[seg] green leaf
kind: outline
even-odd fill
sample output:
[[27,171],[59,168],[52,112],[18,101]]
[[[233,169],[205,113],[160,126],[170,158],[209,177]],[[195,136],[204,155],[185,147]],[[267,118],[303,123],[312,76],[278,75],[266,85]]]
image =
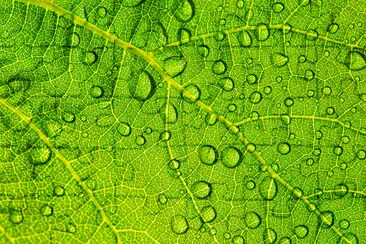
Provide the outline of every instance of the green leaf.
[[278,2],[268,1],[128,0],[122,1],[4,0],[0,9],[0,243],[340,243],[362,243],[366,238],[365,198],[366,180],[366,104],[365,1],[293,0]]

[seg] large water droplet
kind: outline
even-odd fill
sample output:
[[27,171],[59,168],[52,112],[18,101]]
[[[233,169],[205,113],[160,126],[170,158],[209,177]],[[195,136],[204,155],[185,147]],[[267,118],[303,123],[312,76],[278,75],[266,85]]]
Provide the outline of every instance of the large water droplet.
[[193,84],[190,84],[185,87],[183,92],[181,93],[181,97],[187,102],[194,102],[200,99],[201,93],[201,91],[197,85]]
[[198,149],[200,161],[204,164],[208,165],[212,165],[215,164],[218,160],[218,156],[219,156],[218,152],[216,148],[210,145],[203,145]]
[[281,142],[283,143],[279,143],[277,147],[278,152],[283,155],[289,154],[291,150],[291,148],[290,144],[286,142]]
[[199,199],[203,199],[207,198],[211,195],[212,191],[212,184],[206,181],[198,181],[194,183],[191,188],[192,193],[195,197]]
[[53,195],[57,196],[59,197],[64,195],[65,194],[65,190],[63,186],[58,185],[54,187],[53,191]]
[[48,205],[45,205],[40,208],[40,213],[44,216],[51,216],[53,213],[53,209],[52,207]]
[[349,69],[353,71],[358,71],[363,70],[366,66],[366,60],[365,55],[360,52],[356,51],[352,51],[350,52],[349,52],[346,58],[346,63]]
[[278,190],[277,184],[275,180],[276,179],[270,178],[272,177],[266,176],[261,182],[259,186],[259,192],[261,196],[264,200],[272,200],[276,197]]
[[191,20],[194,17],[195,13],[195,6],[193,1],[191,0],[185,0],[183,1],[179,1],[179,5],[174,7],[173,11],[174,15],[178,21],[183,22],[187,22]]
[[232,238],[232,243],[235,244],[245,244],[245,240],[243,236],[239,235],[237,235]]
[[171,221],[171,225],[172,231],[176,234],[183,234],[187,232],[189,227],[188,224],[187,219],[182,215],[176,215],[172,217]]
[[131,127],[128,123],[124,122],[120,122],[117,127],[117,130],[120,135],[125,137],[130,135],[132,130]]
[[319,213],[323,216],[323,218],[319,216],[318,219],[319,224],[321,228],[325,228],[326,229],[331,228],[334,224],[334,213],[331,211],[327,210]]
[[337,244],[357,244],[359,243],[358,238],[355,234],[351,233],[347,233],[345,234],[341,237],[338,240]]
[[250,47],[252,44],[252,38],[248,31],[243,31],[238,33],[238,40],[239,44],[243,47]]
[[51,159],[52,153],[49,147],[45,145],[41,145],[43,146],[36,146],[34,147],[30,150],[31,160],[30,160],[32,164],[36,165],[40,165],[45,164]]
[[160,135],[159,139],[163,141],[164,142],[165,142],[171,139],[171,133],[168,131],[163,131]]
[[342,229],[348,229],[350,227],[350,223],[347,219],[343,219],[339,221],[339,227]]
[[271,228],[265,228],[263,232],[263,239],[264,243],[271,243],[271,244],[276,242],[277,238],[277,234],[275,230]]
[[256,104],[260,102],[261,102],[262,98],[262,94],[260,92],[256,91],[255,91],[251,93],[249,97],[249,101],[254,104]]
[[90,96],[94,98],[98,98],[102,97],[104,93],[104,89],[101,86],[95,85],[91,87],[89,91]]
[[21,210],[10,209],[9,214],[9,220],[14,224],[19,224],[23,222],[24,218],[24,216]]
[[143,146],[146,142],[146,140],[144,136],[142,135],[140,135],[136,137],[135,142],[138,146]]
[[280,53],[274,53],[272,56],[272,61],[274,65],[278,68],[284,67],[289,61],[289,57],[287,55]]
[[254,229],[260,226],[262,220],[258,213],[254,212],[255,211],[251,211],[247,213],[246,212],[244,219],[244,221],[247,227],[251,229]]
[[214,221],[216,217],[216,211],[214,207],[212,206],[206,206],[204,207],[203,207],[201,211],[203,220],[206,224],[207,223]]
[[160,112],[161,115],[163,120],[167,123],[176,123],[178,119],[178,111],[174,104],[173,105],[170,101],[168,104],[166,103],[161,107]]
[[225,91],[232,91],[234,88],[234,82],[232,78],[230,77],[224,77],[218,80],[220,81],[218,83],[221,88]]
[[270,31],[269,30],[268,25],[264,24],[258,24],[257,26],[256,33],[256,37],[258,41],[264,41],[268,39],[270,35]]
[[221,159],[224,166],[230,168],[234,168],[238,166],[241,163],[242,159],[242,153],[238,148],[231,146],[227,147],[222,151],[222,159]]
[[167,73],[173,78],[178,76],[182,74],[186,68],[187,62],[184,58],[170,57],[164,61],[164,68]]
[[297,226],[296,226],[294,230],[296,235],[299,239],[303,239],[304,238],[308,235],[309,231],[308,227],[304,225],[299,225]]
[[191,31],[189,29],[183,28],[179,28],[178,30],[177,37],[178,41],[181,41],[183,43],[187,43],[191,37]]
[[156,84],[154,79],[151,74],[146,71],[145,71],[138,73],[134,73],[131,79],[130,93],[134,99],[138,100],[139,101],[145,101],[152,97],[155,92]]
[[227,64],[222,60],[217,60],[213,63],[212,68],[212,72],[215,74],[220,75],[225,73],[227,69]]

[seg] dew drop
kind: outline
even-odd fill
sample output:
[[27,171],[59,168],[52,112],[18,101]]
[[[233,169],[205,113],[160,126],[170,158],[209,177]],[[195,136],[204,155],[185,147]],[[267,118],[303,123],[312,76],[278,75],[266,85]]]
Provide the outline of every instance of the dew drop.
[[195,13],[195,6],[193,1],[191,0],[183,0],[185,1],[180,1],[179,6],[175,7],[177,8],[173,10],[174,15],[178,21],[183,22],[187,22],[191,20],[194,17]]
[[255,229],[259,227],[262,221],[261,218],[258,213],[254,212],[255,211],[251,211],[247,213],[246,212],[244,219],[245,224],[248,228],[253,229]]
[[348,68],[352,71],[359,71],[364,69],[365,67],[366,69],[366,59],[365,55],[360,52],[356,51],[353,51],[349,52],[346,58],[346,63]]
[[275,2],[277,3],[274,3],[272,8],[275,13],[279,13],[283,11],[284,9],[284,4],[280,2]]
[[49,147],[45,145],[41,145],[43,146],[36,146],[32,148],[31,148],[30,152],[31,158],[30,162],[34,165],[41,165],[45,164],[51,159],[52,153]]
[[212,126],[216,124],[217,120],[217,116],[213,114],[209,113],[207,113],[205,117],[205,123],[210,126]]
[[285,106],[290,107],[294,104],[294,100],[291,98],[286,98],[284,101]]
[[120,135],[125,137],[130,135],[132,130],[131,127],[128,123],[124,122],[120,122],[117,127],[117,130]]
[[337,23],[333,23],[329,25],[327,31],[332,34],[336,33],[339,29],[339,25]]
[[326,86],[322,89],[322,93],[325,95],[331,95],[332,91],[331,87],[327,86]]
[[151,74],[146,71],[145,71],[138,73],[134,73],[131,78],[130,95],[135,99],[142,102],[147,100],[155,94],[156,85],[155,81]]
[[76,117],[75,116],[73,113],[69,112],[64,112],[62,115],[62,120],[67,123],[71,123],[75,122]]
[[142,135],[140,135],[136,137],[135,142],[138,146],[141,146],[145,144],[146,142],[146,140],[144,136]]
[[274,65],[278,68],[284,67],[284,66],[288,64],[289,60],[289,57],[287,55],[280,53],[274,53],[271,58],[272,58],[272,61]]
[[236,111],[237,107],[235,104],[229,104],[227,108],[227,109],[229,112],[233,112]]
[[314,79],[315,75],[314,71],[307,69],[309,70],[305,70],[305,79],[309,81]]
[[164,61],[164,70],[173,78],[178,76],[182,74],[184,71],[187,65],[187,61],[185,59],[181,58],[170,57]]
[[212,66],[212,70],[214,74],[220,75],[225,73],[227,69],[227,64],[222,60],[218,60],[214,61],[214,62]]
[[343,234],[343,236],[339,238],[337,244],[357,244],[359,243],[358,239],[356,235],[352,233],[345,233],[347,234]]
[[348,229],[350,227],[350,223],[347,219],[343,219],[339,221],[339,227],[342,229]]
[[163,131],[160,135],[160,140],[164,142],[169,141],[171,138],[171,133],[168,131]]
[[19,224],[23,222],[24,218],[24,216],[21,210],[10,209],[9,214],[9,220],[14,224]]
[[243,47],[250,47],[252,44],[252,38],[248,31],[243,31],[238,33],[238,40],[239,44]]
[[214,221],[216,217],[216,211],[214,207],[212,206],[206,206],[204,207],[203,207],[201,211],[203,220],[206,224],[207,223]]
[[333,153],[338,156],[342,155],[343,151],[343,148],[340,146],[335,146],[333,149]]
[[166,204],[168,200],[167,196],[165,194],[161,193],[162,194],[159,194],[158,198],[158,202],[161,204]]
[[97,11],[97,15],[101,18],[105,18],[107,14],[107,9],[104,7],[102,6],[98,8]]
[[295,232],[296,236],[300,239],[302,239],[306,237],[308,235],[309,231],[308,227],[304,225],[299,225],[295,227]]
[[270,31],[269,30],[268,25],[264,24],[258,24],[257,26],[256,33],[256,37],[258,41],[264,41],[268,39],[270,35]]
[[230,77],[224,77],[220,79],[218,83],[219,85],[223,90],[228,92],[233,90],[234,88],[234,82],[232,78]]
[[96,63],[98,59],[98,56],[96,52],[94,51],[88,51],[85,53],[84,60],[84,64],[88,65],[92,65]]
[[264,91],[263,89],[264,94],[268,95],[271,94],[272,90],[272,87],[271,86],[268,86],[264,87]]
[[63,186],[58,185],[54,187],[53,191],[53,195],[59,197],[63,196],[65,194],[65,190]]
[[250,180],[246,182],[246,187],[248,190],[252,190],[255,189],[256,185],[256,183],[252,180]]
[[262,94],[260,92],[256,91],[255,91],[251,93],[249,97],[249,101],[254,104],[259,104],[257,103],[261,102],[262,98]]
[[67,232],[71,233],[75,233],[76,231],[77,230],[75,225],[71,223],[67,224],[66,228]]
[[263,239],[264,243],[271,243],[271,244],[276,242],[277,238],[277,234],[275,230],[271,228],[265,228],[263,232]]
[[338,184],[334,186],[334,195],[340,198],[344,197],[348,192],[348,186],[342,183],[340,184]]
[[190,103],[195,102],[199,100],[201,95],[201,91],[197,85],[193,84],[190,84],[185,87],[184,86],[184,90],[181,94],[181,96],[184,100],[185,101]]
[[214,36],[215,40],[219,42],[223,41],[225,39],[226,35],[224,32],[221,31],[217,32]]
[[79,46],[80,42],[80,37],[78,33],[74,32],[71,35],[71,43],[70,47],[73,48],[75,48]]
[[173,233],[178,234],[183,234],[187,232],[189,228],[187,220],[183,215],[176,215],[172,217],[171,222],[171,226]]
[[160,114],[162,118],[165,122],[170,124],[175,123],[177,122],[178,118],[178,111],[176,107],[173,103],[169,102],[167,105],[167,103],[163,104],[163,105],[160,110]]
[[292,243],[291,238],[287,237],[283,237],[279,240],[279,244],[291,244]]
[[206,45],[200,45],[199,47],[198,45],[197,52],[200,56],[205,58],[208,57],[208,56],[210,52],[210,50],[208,46]]
[[334,213],[331,211],[327,210],[319,213],[323,216],[323,218],[319,216],[318,219],[320,227],[323,228],[327,229],[332,227],[334,223]]
[[251,85],[256,84],[258,79],[258,77],[254,74],[249,74],[248,76],[247,74],[246,81]]
[[200,161],[204,164],[209,165],[214,165],[218,160],[218,156],[219,156],[218,152],[216,148],[210,145],[203,145],[198,149]]
[[212,189],[212,184],[206,181],[198,181],[194,183],[191,188],[192,193],[195,197],[199,199],[203,199],[207,198],[211,195],[213,188]]
[[241,163],[242,159],[242,153],[238,148],[231,146],[227,147],[222,151],[222,158],[221,160],[224,166],[228,168],[234,168],[238,166]]
[[90,96],[94,98],[98,98],[102,97],[104,93],[104,89],[101,87],[97,85],[95,85],[91,87],[89,91]]
[[267,176],[261,182],[259,186],[259,192],[262,198],[267,201],[272,200],[276,197],[278,190],[276,181],[272,178]]
[[364,160],[366,157],[366,151],[362,149],[358,150],[356,154],[357,158],[357,159],[362,160]]
[[53,209],[52,207],[48,205],[45,205],[40,208],[40,212],[43,216],[47,216],[47,217],[52,215],[53,213]]
[[179,28],[177,33],[177,37],[178,41],[182,42],[183,43],[187,43],[191,37],[191,31],[189,29],[183,28]]
[[235,244],[245,244],[245,240],[243,236],[239,235],[237,235],[232,238],[232,243]]
[[283,155],[286,155],[290,153],[291,152],[291,148],[290,144],[286,142],[281,142],[283,143],[279,143],[277,147],[278,152]]
[[180,161],[175,159],[171,159],[173,160],[170,160],[168,164],[169,164],[169,168],[173,170],[176,170],[180,168]]

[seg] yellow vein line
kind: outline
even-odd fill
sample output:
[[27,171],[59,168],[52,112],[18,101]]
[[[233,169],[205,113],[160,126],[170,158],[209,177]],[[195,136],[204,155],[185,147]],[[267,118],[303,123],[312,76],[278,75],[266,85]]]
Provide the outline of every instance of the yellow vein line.
[[[259,116],[260,121],[261,120],[274,119],[282,119],[287,117],[285,116],[287,116],[291,119],[303,119],[316,120],[327,121],[337,123],[346,128],[353,130],[362,134],[366,134],[366,130],[365,132],[364,130],[352,127],[347,127],[345,123],[342,122],[337,119],[333,118],[328,118],[316,116],[298,115],[270,115],[268,116]],[[234,125],[239,126],[245,124],[249,122],[256,121],[256,119],[251,118],[247,118],[238,122],[234,123]]]
[[93,193],[86,185],[81,179],[70,163],[53,145],[45,134],[31,121],[32,120],[20,111],[20,110],[13,106],[4,99],[0,98],[0,103],[2,104],[11,111],[17,115],[30,126],[30,128],[34,130],[42,141],[48,146],[55,155],[55,156],[61,160],[72,175],[74,179],[78,182],[83,189],[88,195],[91,200],[100,213],[103,219],[111,229],[115,235],[117,239],[118,243],[121,243],[120,237],[115,227],[106,215],[103,209],[94,196]]
[[15,243],[14,238],[8,234],[2,225],[0,225],[0,230],[4,235],[10,242],[11,243]]

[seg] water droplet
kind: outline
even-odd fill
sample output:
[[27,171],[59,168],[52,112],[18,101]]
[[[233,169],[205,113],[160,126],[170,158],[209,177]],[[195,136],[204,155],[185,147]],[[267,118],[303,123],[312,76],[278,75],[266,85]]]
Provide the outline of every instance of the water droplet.
[[267,95],[271,94],[272,91],[272,87],[271,86],[268,86],[264,87],[264,88],[263,92]]
[[70,47],[73,48],[75,48],[79,46],[80,42],[80,37],[78,33],[74,32],[71,35],[71,43]]
[[94,98],[98,98],[102,97],[104,93],[104,89],[101,87],[97,85],[95,85],[91,87],[89,91],[90,96]]
[[212,184],[206,181],[198,181],[194,183],[191,188],[192,192],[192,193],[195,197],[199,199],[203,199],[208,198],[211,194],[213,189],[212,188]]
[[210,145],[202,145],[198,150],[200,159],[203,164],[210,165],[214,165],[218,160],[218,156],[219,156],[218,152],[216,148]]
[[215,40],[219,42],[223,41],[225,39],[226,35],[224,32],[221,31],[217,32],[214,36]]
[[171,133],[168,131],[163,131],[160,135],[160,140],[162,140],[164,142],[168,141],[168,139],[169,141],[171,137]]
[[100,7],[98,7],[97,11],[97,15],[101,18],[105,18],[108,12],[106,8],[102,6]]
[[237,107],[235,104],[229,104],[227,108],[228,112],[232,112],[236,111]]
[[283,237],[279,240],[279,244],[291,244],[292,243],[291,238],[287,237]]
[[283,143],[279,143],[277,147],[278,152],[283,155],[286,155],[290,153],[291,152],[291,148],[290,144],[286,142],[281,142]]
[[128,123],[124,122],[120,122],[117,127],[117,130],[120,135],[125,137],[130,135],[132,130],[131,127]]
[[168,164],[169,164],[169,168],[173,170],[176,170],[180,168],[180,161],[175,159],[171,159],[173,160],[170,160]]
[[306,237],[308,235],[309,231],[308,227],[304,225],[299,225],[295,227],[295,232],[296,236],[300,239],[302,239]]
[[273,64],[278,68],[284,67],[284,66],[288,64],[289,60],[289,57],[287,55],[280,53],[275,53],[271,56]]
[[131,80],[130,93],[133,98],[139,101],[145,101],[152,97],[155,92],[156,86],[155,80],[154,79],[151,74],[146,71],[142,71],[144,72],[137,72],[132,75]]
[[181,93],[181,97],[185,100],[184,101],[191,103],[191,102],[195,102],[200,99],[201,93],[201,91],[197,85],[193,84],[189,84],[183,89],[185,90]]
[[54,187],[53,191],[53,195],[60,197],[64,195],[65,194],[65,190],[63,186],[58,185]]
[[277,3],[274,3],[272,8],[275,13],[279,13],[283,11],[284,9],[284,4],[280,2],[275,2]]
[[187,61],[183,58],[179,57],[179,58],[174,57],[170,57],[164,61],[164,70],[173,78],[178,76],[182,74],[184,71],[187,65]]
[[275,243],[275,242],[277,239],[277,234],[275,230],[271,228],[265,228],[263,232],[263,239],[264,243]]
[[337,23],[333,23],[329,25],[327,29],[328,32],[332,34],[336,33],[339,29],[339,25]]
[[261,102],[262,98],[262,94],[260,92],[256,91],[255,91],[251,93],[249,97],[249,101],[254,104],[259,104],[257,103]]
[[217,120],[217,116],[213,114],[209,113],[207,113],[205,117],[205,122],[207,125],[211,126],[215,124],[216,124]]
[[77,230],[75,225],[71,223],[69,223],[68,225],[67,223],[66,230],[70,233],[75,233],[76,231]]
[[238,148],[231,146],[227,147],[222,151],[222,158],[221,160],[224,166],[228,168],[234,168],[238,166],[241,163],[242,159],[242,153]]
[[255,189],[256,185],[256,183],[252,180],[250,180],[246,182],[246,187],[248,190],[252,190]]
[[167,103],[163,104],[163,105],[160,110],[160,114],[162,118],[166,123],[171,123],[169,124],[176,123],[178,119],[178,111],[174,104],[173,105],[170,101],[167,105]]
[[256,37],[258,41],[264,41],[268,39],[270,35],[270,31],[269,30],[268,25],[264,24],[258,24],[257,26],[256,33]]
[[332,227],[334,223],[334,213],[331,211],[327,210],[319,213],[324,217],[318,217],[319,224],[321,228],[325,228],[327,229]]
[[64,112],[62,115],[62,120],[67,123],[71,123],[75,122],[75,118],[76,119],[74,114],[70,112]]
[[183,28],[179,28],[177,34],[177,40],[182,42],[183,43],[187,43],[191,37],[191,31],[189,29]]
[[245,240],[243,236],[239,235],[237,235],[232,238],[232,243],[235,244],[245,244]]
[[224,238],[226,239],[230,239],[231,238],[231,234],[227,232],[224,233]]
[[275,180],[273,178],[266,176],[261,182],[259,186],[259,192],[261,196],[264,200],[272,200],[276,197],[278,190],[277,184]]
[[[252,143],[248,143],[246,147],[249,152],[254,152],[256,149],[256,145]],[[258,117],[259,117],[258,113],[256,112],[254,113],[257,113]]]
[[30,162],[34,165],[42,165],[47,163],[51,159],[52,153],[52,152],[48,146],[44,145],[40,146],[35,146],[31,148],[30,152],[31,158]]
[[167,196],[163,193],[162,193],[160,194],[159,194],[158,198],[158,202],[161,204],[166,204],[168,200]]
[[206,45],[200,45],[199,47],[198,45],[197,52],[200,56],[205,58],[208,57],[208,56],[210,52],[210,50],[208,46]]
[[315,41],[318,37],[319,34],[318,33],[316,30],[311,29],[307,31],[306,39],[311,41]]
[[333,153],[338,156],[342,154],[343,152],[343,148],[340,146],[335,146],[333,149]]
[[218,83],[219,85],[223,90],[228,92],[233,90],[234,88],[234,82],[232,78],[230,77],[224,77],[220,79],[219,79]]
[[45,205],[40,208],[40,213],[44,216],[51,216],[53,213],[53,209],[52,207],[48,205]]
[[285,106],[290,107],[294,104],[294,100],[291,98],[286,98],[284,101]]
[[258,213],[254,212],[255,211],[251,211],[247,213],[246,212],[244,219],[244,221],[247,227],[251,229],[254,229],[260,226],[262,220]]
[[189,228],[187,220],[183,215],[176,215],[172,217],[171,222],[171,226],[173,233],[178,234],[183,234],[187,232]]
[[282,115],[281,116],[281,120],[283,124],[288,125],[292,122],[290,121],[292,121],[290,116],[286,114]]
[[142,135],[140,135],[136,137],[135,142],[138,146],[141,146],[145,144],[146,142],[146,140],[144,136]]
[[206,206],[204,207],[203,207],[201,211],[203,220],[206,224],[207,223],[214,221],[216,217],[216,211],[214,207],[212,206]]
[[356,155],[359,160],[364,160],[366,157],[366,151],[362,149],[358,150],[360,151],[357,151]]
[[337,244],[357,244],[359,243],[358,239],[356,235],[352,233],[348,233],[344,234],[342,237],[341,236],[338,240]]
[[309,70],[305,70],[305,79],[309,81],[314,79],[315,75],[314,71],[307,69]]
[[214,74],[220,75],[225,73],[227,69],[227,64],[222,60],[218,60],[214,61],[214,62],[212,66],[212,70]]
[[92,65],[96,63],[98,59],[98,56],[96,52],[94,51],[87,51],[85,54],[84,60],[84,64],[88,65]]
[[249,74],[248,76],[247,74],[246,81],[251,85],[256,84],[258,79],[256,75],[254,74]]
[[21,210],[10,209],[9,212],[9,220],[14,224],[19,224],[23,222],[24,218],[24,216]]
[[327,86],[326,86],[322,89],[322,93],[325,95],[331,95],[332,91],[331,87]]
[[239,44],[243,47],[250,47],[252,44],[252,38],[248,31],[243,31],[238,33],[238,40]]
[[348,186],[343,183],[339,184],[338,184],[334,186],[334,195],[335,195],[340,198],[344,197],[348,192]]
[[352,71],[358,71],[363,70],[366,66],[366,60],[365,55],[360,52],[356,51],[352,51],[350,52],[349,52],[346,58],[346,64],[348,68]]
[[350,227],[350,223],[347,219],[343,219],[339,221],[339,227],[342,229],[348,229]]
[[174,8],[173,11],[174,15],[178,21],[183,22],[187,22],[191,20],[194,17],[195,13],[195,6],[193,1],[191,0],[183,0],[185,1],[180,1],[178,6],[175,6],[175,10]]

